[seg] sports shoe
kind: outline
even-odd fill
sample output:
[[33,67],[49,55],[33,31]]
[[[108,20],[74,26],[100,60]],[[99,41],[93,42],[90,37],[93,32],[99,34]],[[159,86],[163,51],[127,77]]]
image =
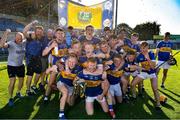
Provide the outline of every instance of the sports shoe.
[[44,104],[47,104],[49,100],[48,96],[45,96],[44,99]]
[[156,106],[155,108],[158,112],[159,110],[160,112],[161,108],[160,106]]
[[128,86],[127,90],[127,94],[130,94],[130,86]]
[[37,87],[33,85],[32,87],[31,85],[31,88],[36,95],[38,93],[38,91]]
[[9,107],[15,106],[14,105],[14,103],[12,98],[10,98],[8,103]]
[[110,114],[111,118],[115,119],[116,117],[115,112],[113,111],[109,111],[109,116]]
[[142,92],[146,91],[145,90],[144,86],[143,88],[142,86]]
[[59,114],[59,120],[66,120],[66,118],[64,114]]
[[17,92],[16,95],[18,98],[23,98],[24,96],[19,92]]
[[163,85],[160,86],[162,87],[160,88],[165,89],[165,86]]
[[141,93],[139,93],[138,96],[142,98],[144,98],[144,95]]
[[39,85],[39,89],[44,92],[45,91],[44,84],[43,86],[40,82]]
[[129,100],[129,97],[126,93],[123,97],[123,101],[126,102],[130,101]]
[[31,90],[26,90],[26,95],[30,97],[34,95],[33,92],[29,91]]
[[130,98],[132,102],[134,102],[138,99],[137,98],[132,96],[131,98]]

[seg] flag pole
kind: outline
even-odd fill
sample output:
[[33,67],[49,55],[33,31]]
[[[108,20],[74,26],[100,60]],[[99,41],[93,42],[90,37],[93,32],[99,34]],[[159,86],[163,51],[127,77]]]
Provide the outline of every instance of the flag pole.
[[117,23],[118,11],[118,0],[116,0],[115,4],[116,2],[116,9],[115,13],[116,11],[115,16],[115,34],[117,34],[117,30],[116,32],[117,27]]

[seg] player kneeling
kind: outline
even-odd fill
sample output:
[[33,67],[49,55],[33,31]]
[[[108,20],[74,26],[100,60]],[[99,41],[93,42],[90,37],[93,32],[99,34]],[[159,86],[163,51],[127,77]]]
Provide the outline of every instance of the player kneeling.
[[108,111],[108,106],[104,96],[105,95],[105,91],[102,88],[102,83],[106,78],[106,73],[103,72],[103,69],[98,69],[97,67],[97,63],[96,59],[92,58],[89,58],[87,61],[87,65],[85,69],[78,74],[78,79],[79,79],[83,80],[86,84],[85,94],[86,98],[86,111],[88,115],[93,115],[94,113],[94,108],[93,106],[94,100],[97,100],[100,104],[104,112],[107,113]]

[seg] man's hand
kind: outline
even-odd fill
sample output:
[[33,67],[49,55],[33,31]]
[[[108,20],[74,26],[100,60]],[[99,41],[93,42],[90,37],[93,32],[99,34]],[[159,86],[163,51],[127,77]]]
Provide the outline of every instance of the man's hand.
[[11,29],[6,29],[6,33],[10,33],[11,31]]
[[51,45],[50,46],[51,49],[57,47],[58,45],[56,41],[53,41]]
[[34,25],[38,23],[38,20],[35,20],[31,22],[33,26]]
[[97,99],[101,101],[103,99],[104,95],[102,94],[100,95],[99,96],[98,94]]

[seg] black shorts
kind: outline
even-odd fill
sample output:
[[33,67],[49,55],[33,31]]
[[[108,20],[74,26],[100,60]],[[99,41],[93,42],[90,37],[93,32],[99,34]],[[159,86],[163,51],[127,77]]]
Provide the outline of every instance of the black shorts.
[[34,73],[41,74],[42,70],[42,66],[41,59],[40,57],[32,57],[29,62],[29,64],[27,64],[27,71],[26,75],[31,76],[33,76]]
[[43,57],[41,58],[42,68],[42,72],[45,72],[48,67],[48,57]]
[[18,66],[12,66],[8,65],[7,68],[9,78],[16,77],[16,76],[19,77],[24,77],[25,75],[25,66],[24,65]]

